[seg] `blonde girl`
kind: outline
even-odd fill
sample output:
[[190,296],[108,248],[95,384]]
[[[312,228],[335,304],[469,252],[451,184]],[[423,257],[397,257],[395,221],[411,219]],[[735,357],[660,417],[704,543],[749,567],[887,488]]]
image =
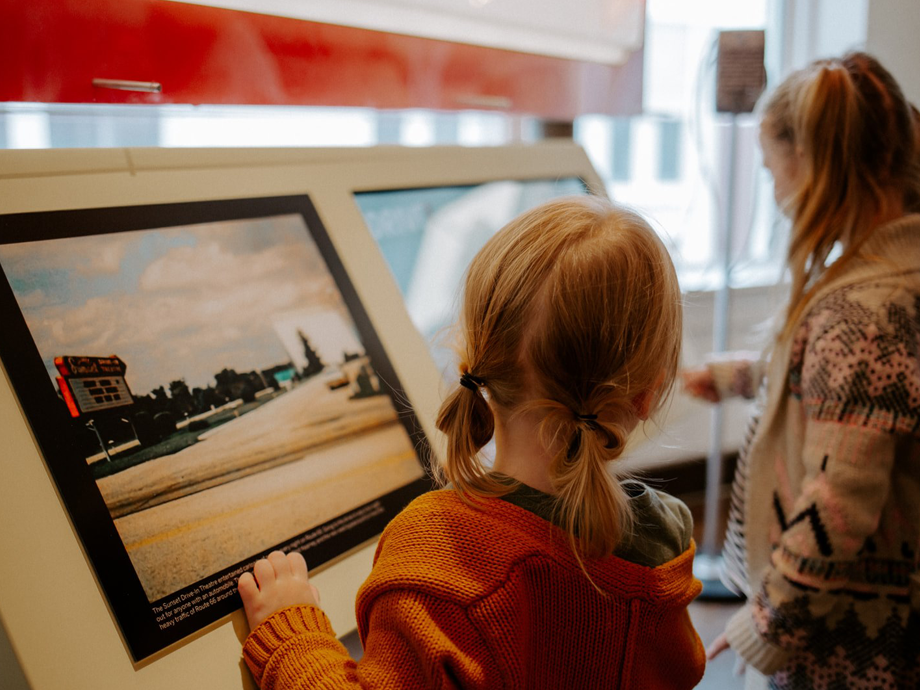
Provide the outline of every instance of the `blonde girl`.
[[[570,688],[691,688],[703,676],[703,649],[686,610],[700,589],[692,574],[691,520],[684,504],[637,482],[617,482],[614,471],[631,431],[663,402],[676,374],[681,336],[681,302],[674,270],[662,243],[641,217],[597,197],[572,197],[548,203],[518,217],[494,236],[477,255],[467,273],[460,327],[459,382],[443,403],[437,422],[447,441],[442,473],[446,488],[418,497],[384,530],[371,574],[358,593],[357,618],[365,655],[355,663],[336,640],[308,579],[302,557],[275,552],[240,579],[239,588],[252,630],[243,653],[260,687],[553,689]],[[494,439],[494,465],[486,466],[479,451]]]
[[[773,174],[776,201],[793,220],[789,258],[791,295],[768,363],[759,414],[740,456],[725,551],[728,580],[749,599],[708,651],[712,657],[729,646],[759,673],[749,673],[749,686],[763,682],[774,688],[920,688],[920,281],[920,174],[917,113],[887,70],[868,54],[853,53],[839,59],[821,60],[787,78],[766,101],[760,132],[765,167]],[[711,399],[752,388],[760,366],[734,359],[684,376],[690,391]]]

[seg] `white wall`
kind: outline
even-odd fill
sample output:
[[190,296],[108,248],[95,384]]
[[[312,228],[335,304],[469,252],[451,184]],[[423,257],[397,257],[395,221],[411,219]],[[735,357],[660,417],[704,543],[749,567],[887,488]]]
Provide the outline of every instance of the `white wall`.
[[[866,22],[870,7],[876,3],[886,4],[888,0],[773,0],[773,9],[781,34],[778,48],[781,52],[779,60],[772,60],[774,67],[780,70],[776,84],[787,74],[806,65],[813,60],[842,54],[847,51],[864,47],[866,36]],[[914,4],[917,0],[903,0],[903,4]]]
[[804,66],[814,59],[839,55],[851,49],[863,49],[877,57],[894,75],[912,102],[920,104],[920,0],[771,0],[774,19],[780,29],[778,42],[779,60],[773,60],[773,67],[778,69],[780,78],[793,70]]
[[894,75],[911,101],[916,104],[920,103],[920,2],[916,0],[870,0],[866,46],[868,51],[876,56]]

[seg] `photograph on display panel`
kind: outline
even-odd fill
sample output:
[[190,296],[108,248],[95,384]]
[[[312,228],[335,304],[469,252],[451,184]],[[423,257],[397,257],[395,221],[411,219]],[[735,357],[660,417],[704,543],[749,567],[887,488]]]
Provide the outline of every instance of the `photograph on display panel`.
[[256,559],[276,548],[301,551],[313,569],[372,539],[404,504],[431,486],[425,470],[429,448],[391,364],[308,197],[299,196],[22,214],[0,217],[0,309],[8,329],[0,344],[4,366],[133,657],[138,660],[184,637],[239,607],[235,581]]
[[477,184],[381,190],[363,190],[353,195],[372,236],[376,241],[404,298],[407,310],[413,323],[428,343],[430,351],[439,369],[446,374],[454,369],[454,352],[449,341],[450,327],[458,318],[458,300],[466,268],[483,245],[502,227],[524,211],[561,196],[587,194],[589,189],[579,177],[560,177],[552,179],[500,179]]

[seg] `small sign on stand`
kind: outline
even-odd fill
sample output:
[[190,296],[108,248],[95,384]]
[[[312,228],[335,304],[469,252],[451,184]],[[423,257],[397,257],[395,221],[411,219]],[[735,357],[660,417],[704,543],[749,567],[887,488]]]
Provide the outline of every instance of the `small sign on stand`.
[[751,113],[766,84],[766,78],[764,66],[765,42],[765,32],[761,30],[745,30],[743,31],[724,31],[719,33],[716,82],[716,111],[720,113]]

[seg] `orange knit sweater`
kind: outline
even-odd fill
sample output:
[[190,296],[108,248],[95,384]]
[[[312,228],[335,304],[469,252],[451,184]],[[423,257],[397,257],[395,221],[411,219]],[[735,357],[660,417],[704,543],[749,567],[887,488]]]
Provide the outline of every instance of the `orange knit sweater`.
[[585,562],[592,579],[606,594],[599,593],[580,570],[562,530],[527,510],[498,499],[482,500],[475,509],[467,505],[451,490],[421,495],[393,520],[382,535],[371,574],[357,595],[358,627],[365,650],[361,663],[354,662],[336,639],[325,613],[312,606],[291,607],[274,614],[251,633],[244,646],[244,658],[263,690],[296,688],[483,689],[691,688],[699,682],[705,665],[704,650],[688,616],[687,606],[701,588],[692,575],[693,546],[673,560],[653,569],[612,556]]

